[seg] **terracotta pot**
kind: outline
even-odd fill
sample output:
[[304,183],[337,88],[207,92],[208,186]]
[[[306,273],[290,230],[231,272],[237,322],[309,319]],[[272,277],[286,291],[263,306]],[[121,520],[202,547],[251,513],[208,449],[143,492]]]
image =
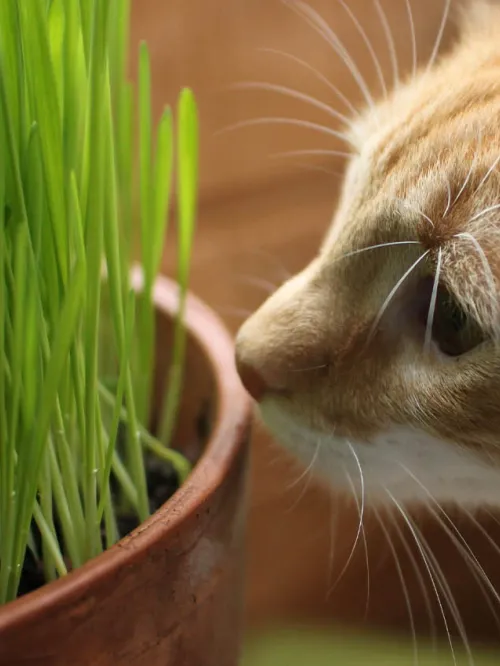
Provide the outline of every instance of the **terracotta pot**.
[[[180,490],[146,522],[111,549],[65,577],[0,608],[0,666],[210,666],[236,666],[239,658],[241,627],[248,440],[251,407],[235,373],[231,338],[212,312],[196,298],[189,296],[187,308],[187,325],[189,332],[186,379],[175,444],[198,461],[190,477]],[[155,289],[159,330],[157,392],[161,389],[170,347],[171,319],[177,300],[175,284],[161,277]],[[134,273],[136,287],[141,282],[140,273]]]

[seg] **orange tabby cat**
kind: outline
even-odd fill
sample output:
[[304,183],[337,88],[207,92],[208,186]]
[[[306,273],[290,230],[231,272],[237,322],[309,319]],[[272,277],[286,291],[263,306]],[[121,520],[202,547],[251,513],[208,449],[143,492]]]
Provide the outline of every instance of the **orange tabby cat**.
[[242,381],[257,402],[261,418],[278,439],[309,464],[334,488],[355,486],[366,500],[400,503],[439,501],[473,508],[486,505],[500,506],[500,315],[499,300],[500,262],[500,180],[497,168],[500,164],[500,3],[477,0],[465,12],[459,41],[451,53],[398,88],[387,100],[366,110],[361,119],[348,124],[348,139],[354,148],[335,219],[316,258],[299,274],[285,284],[242,326],[237,338],[237,362]]

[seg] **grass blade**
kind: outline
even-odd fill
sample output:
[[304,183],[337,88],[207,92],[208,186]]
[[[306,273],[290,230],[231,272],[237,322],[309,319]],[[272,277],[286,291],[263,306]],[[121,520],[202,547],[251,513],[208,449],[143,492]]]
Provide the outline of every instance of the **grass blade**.
[[178,197],[178,267],[179,307],[175,325],[172,362],[170,370],[168,388],[165,395],[160,430],[160,439],[166,446],[170,443],[175,423],[182,387],[186,337],[184,325],[184,316],[189,278],[189,270],[197,209],[198,171],[198,114],[195,99],[191,90],[185,88],[181,94],[178,106]]

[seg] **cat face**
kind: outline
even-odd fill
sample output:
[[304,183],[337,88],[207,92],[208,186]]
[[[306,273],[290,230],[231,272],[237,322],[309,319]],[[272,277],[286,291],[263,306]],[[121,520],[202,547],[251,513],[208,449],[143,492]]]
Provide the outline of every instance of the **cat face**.
[[357,149],[350,162],[335,219],[317,256],[302,272],[283,285],[240,329],[236,345],[237,364],[243,381],[256,400],[263,421],[276,437],[336,488],[356,489],[375,501],[446,501],[471,506],[500,503],[500,299],[500,176],[500,48],[489,35],[493,20],[500,30],[500,11],[486,3],[470,22],[459,47],[438,66],[414,79],[353,125],[349,140]]

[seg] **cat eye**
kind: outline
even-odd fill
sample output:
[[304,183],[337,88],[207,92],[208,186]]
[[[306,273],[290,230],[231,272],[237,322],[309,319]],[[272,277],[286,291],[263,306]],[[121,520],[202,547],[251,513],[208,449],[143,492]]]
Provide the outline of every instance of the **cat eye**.
[[466,313],[450,292],[444,286],[440,286],[438,290],[433,325],[433,340],[444,354],[453,357],[457,357],[471,351],[482,343],[486,337],[484,332],[472,316]]

